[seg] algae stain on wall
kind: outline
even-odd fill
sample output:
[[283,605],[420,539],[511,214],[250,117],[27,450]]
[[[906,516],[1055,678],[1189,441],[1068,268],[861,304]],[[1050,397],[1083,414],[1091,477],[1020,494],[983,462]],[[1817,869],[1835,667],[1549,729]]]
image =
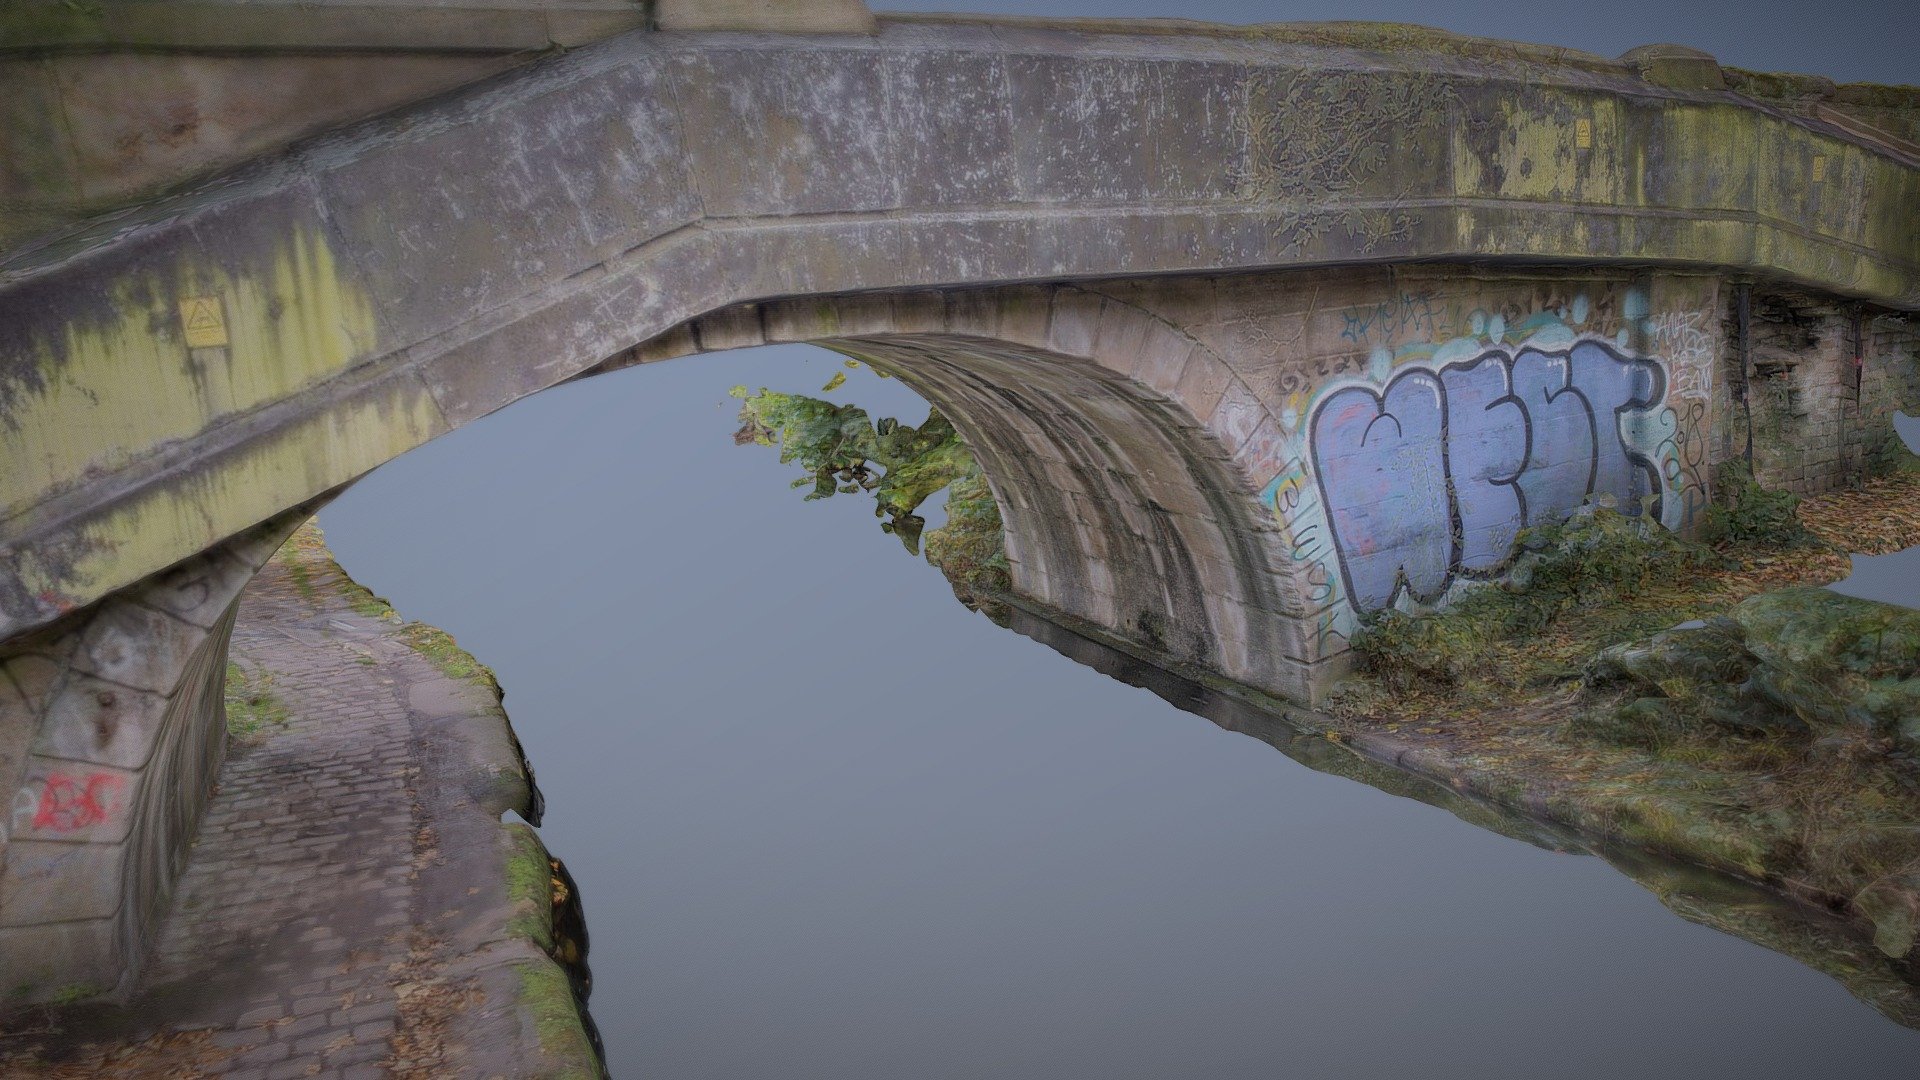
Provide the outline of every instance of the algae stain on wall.
[[[157,567],[169,565],[380,465],[448,430],[448,425],[424,385],[408,377],[392,381],[279,429],[221,460],[218,466],[186,472],[146,488],[108,513],[92,519],[80,535],[49,557],[39,548],[22,550],[14,568],[23,590],[44,613],[56,613],[131,583]],[[0,609],[0,627],[9,612]]]
[[106,283],[95,297],[75,301],[63,320],[31,328],[14,340],[15,355],[0,356],[0,369],[17,373],[0,432],[0,456],[14,465],[0,481],[0,513],[19,513],[51,494],[133,464],[166,443],[186,439],[235,416],[290,396],[351,367],[377,346],[373,304],[345,274],[323,236],[301,228],[274,244],[263,256],[217,263],[207,255],[186,256],[170,268],[145,271]]

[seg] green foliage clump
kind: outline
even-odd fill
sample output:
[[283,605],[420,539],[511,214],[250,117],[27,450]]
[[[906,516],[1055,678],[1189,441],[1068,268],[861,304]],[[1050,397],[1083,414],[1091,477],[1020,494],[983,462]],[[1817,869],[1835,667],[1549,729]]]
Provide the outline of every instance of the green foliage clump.
[[1004,549],[1002,523],[994,497],[984,477],[976,471],[954,481],[948,490],[946,525],[925,535],[925,557],[947,577],[958,599],[968,607],[997,617],[1001,612],[993,598],[1011,591],[1009,565]]
[[1685,540],[1643,518],[1630,518],[1606,507],[1586,507],[1565,521],[1524,529],[1516,540],[1520,553],[1504,581],[1468,588],[1439,612],[1415,614],[1389,609],[1369,617],[1350,642],[1362,670],[1374,674],[1396,689],[1457,687],[1485,670],[1490,647],[1543,631],[1570,613],[1635,596],[1657,585],[1678,581],[1718,561],[1708,548]]
[[841,493],[871,492],[876,500],[876,516],[884,516],[883,530],[897,536],[910,553],[917,554],[925,520],[913,513],[926,499],[956,481],[977,472],[977,466],[950,422],[934,409],[919,427],[906,426],[889,417],[872,423],[864,409],[804,396],[763,390],[751,395],[744,386],[735,386],[729,394],[742,400],[736,444],[780,445],[782,463],[797,462],[810,474],[793,482],[796,489],[812,484],[809,501]]
[[970,608],[987,611],[1009,587],[1002,523],[991,491],[974,458],[949,420],[933,409],[917,428],[888,418],[873,423],[864,409],[797,395],[735,387],[730,394],[742,400],[736,444],[780,445],[782,462],[797,462],[809,473],[793,483],[796,488],[812,485],[808,500],[867,491],[874,495],[883,530],[898,537],[910,553],[920,554],[925,520],[914,511],[941,489],[947,490],[947,524],[924,536],[925,557],[948,577],[957,597]]
[[1736,458],[1721,464],[1716,473],[1716,500],[1708,509],[1701,534],[1704,541],[1717,546],[1732,544],[1770,548],[1806,547],[1816,544],[1818,540],[1802,524],[1796,513],[1801,498],[1792,492],[1767,490],[1755,480],[1746,461]]
[[1604,650],[1589,664],[1586,680],[1593,706],[1573,724],[1576,731],[1612,742],[1658,750],[1681,739],[1720,735],[1772,739],[1808,748],[1823,741],[1905,755],[1920,753],[1920,611],[1848,597],[1823,588],[1803,587],[1763,594],[1744,601],[1727,616]]

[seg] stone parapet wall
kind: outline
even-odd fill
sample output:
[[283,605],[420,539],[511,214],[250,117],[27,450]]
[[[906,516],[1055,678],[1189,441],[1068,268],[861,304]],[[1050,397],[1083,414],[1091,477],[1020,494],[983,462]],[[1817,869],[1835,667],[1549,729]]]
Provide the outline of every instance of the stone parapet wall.
[[293,3],[235,0],[11,0],[0,8],[0,127],[9,137],[0,162],[0,252],[283,147],[300,138],[403,105],[417,103],[561,48],[572,47],[644,25],[648,6],[639,0],[321,0]]

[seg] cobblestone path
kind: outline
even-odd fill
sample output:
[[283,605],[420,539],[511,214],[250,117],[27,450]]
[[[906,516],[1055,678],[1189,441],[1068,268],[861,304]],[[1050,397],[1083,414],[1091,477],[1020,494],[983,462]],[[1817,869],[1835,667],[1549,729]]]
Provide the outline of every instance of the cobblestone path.
[[223,1077],[231,1080],[548,1075],[528,1064],[539,1057],[538,1035],[516,1006],[513,980],[494,978],[473,958],[493,951],[498,970],[525,963],[526,941],[502,941],[506,918],[498,809],[480,811],[461,776],[435,777],[462,756],[447,726],[474,728],[471,685],[458,686],[409,643],[405,629],[367,604],[356,605],[314,532],[304,556],[292,547],[270,562],[244,594],[230,654],[255,705],[234,712],[238,728],[218,785],[133,999],[124,1006],[44,1010],[43,1029],[0,1039],[0,1077]]
[[[393,976],[407,963],[417,806],[408,781],[415,772],[409,712],[392,675],[372,675],[384,639],[365,643],[347,613],[335,610],[319,630],[286,616],[311,609],[285,565],[276,560],[249,589],[236,630],[231,657],[264,685],[287,713],[286,721],[239,742],[232,750],[147,976],[149,986],[173,987],[204,1002],[200,1018],[223,1028],[212,1044],[233,1051],[220,1074],[238,1080],[279,1080],[283,1077],[384,1077],[397,1013]],[[219,973],[210,985],[191,985],[207,971]],[[359,666],[361,678],[341,678]]]

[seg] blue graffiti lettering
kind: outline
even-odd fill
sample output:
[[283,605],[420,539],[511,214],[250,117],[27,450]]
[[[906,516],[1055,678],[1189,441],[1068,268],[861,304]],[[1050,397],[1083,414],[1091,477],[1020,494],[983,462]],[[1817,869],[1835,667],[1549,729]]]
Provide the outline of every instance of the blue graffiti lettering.
[[1313,412],[1309,436],[1314,466],[1349,600],[1361,612],[1389,606],[1403,591],[1419,604],[1437,601],[1459,574],[1484,577],[1501,571],[1512,556],[1515,537],[1526,526],[1561,519],[1584,503],[1605,496],[1625,514],[1659,513],[1660,481],[1651,454],[1671,422],[1662,423],[1665,374],[1655,361],[1627,358],[1598,341],[1580,341],[1564,352],[1491,350],[1436,370],[1405,368],[1380,393],[1367,386],[1346,387],[1327,396]]

